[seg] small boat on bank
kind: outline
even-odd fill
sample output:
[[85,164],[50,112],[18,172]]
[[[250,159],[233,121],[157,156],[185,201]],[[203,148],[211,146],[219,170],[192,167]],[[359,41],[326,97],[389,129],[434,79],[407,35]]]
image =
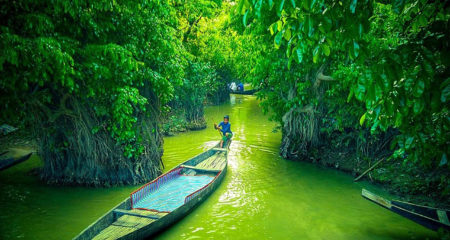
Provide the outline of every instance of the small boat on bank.
[[4,170],[23,162],[29,159],[32,154],[31,152],[19,149],[10,149],[9,151],[5,151],[0,153],[0,171]]
[[372,193],[364,188],[362,191],[362,196],[367,199],[398,214],[409,219],[430,229],[437,231],[439,228],[450,229],[449,215],[449,210],[435,208],[419,205],[401,201],[395,200],[388,200],[384,198]]
[[143,239],[149,237],[162,230],[179,220],[186,215],[207,198],[219,185],[225,176],[227,167],[228,148],[219,148],[217,144],[216,147],[210,149],[180,164],[168,172],[141,187],[135,191],[126,199],[104,215],[74,238],[76,240],[99,239]]

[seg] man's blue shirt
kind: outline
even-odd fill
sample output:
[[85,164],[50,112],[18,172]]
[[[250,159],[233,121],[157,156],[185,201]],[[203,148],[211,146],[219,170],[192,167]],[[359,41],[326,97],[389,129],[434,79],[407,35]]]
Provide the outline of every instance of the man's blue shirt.
[[231,124],[228,122],[226,125],[223,121],[219,123],[218,127],[222,127],[222,130],[221,130],[223,134],[228,133],[226,132],[231,133],[232,133],[231,130]]

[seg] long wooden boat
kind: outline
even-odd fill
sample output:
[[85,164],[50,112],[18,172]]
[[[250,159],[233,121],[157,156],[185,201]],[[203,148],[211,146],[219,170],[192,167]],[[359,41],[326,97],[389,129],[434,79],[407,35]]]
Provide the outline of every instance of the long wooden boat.
[[410,203],[396,200],[388,200],[384,198],[372,193],[364,188],[362,191],[362,196],[367,199],[398,214],[411,220],[426,227],[435,231],[441,228],[450,229],[449,215],[449,210],[434,208]]
[[248,95],[253,95],[256,91],[257,93],[258,89],[249,89],[251,90],[237,91],[239,90],[235,91],[231,91],[229,92],[233,94]]
[[228,148],[219,148],[218,145],[180,164],[171,170],[133,192],[130,196],[111,210],[97,220],[73,239],[79,240],[96,239],[143,239],[149,237],[171,225],[186,215],[207,198],[219,185],[225,176],[227,168],[227,164]]
[[27,152],[25,153],[22,151],[6,151],[1,153],[0,154],[0,171],[4,170],[23,162],[30,158],[32,154],[31,152]]

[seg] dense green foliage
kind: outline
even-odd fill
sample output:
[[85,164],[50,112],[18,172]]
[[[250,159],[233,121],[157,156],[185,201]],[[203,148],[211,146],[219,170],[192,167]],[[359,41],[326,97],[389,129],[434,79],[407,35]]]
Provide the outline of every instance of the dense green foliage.
[[[239,22],[245,26],[243,37],[248,41],[241,56],[253,64],[241,68],[241,76],[251,81],[255,85],[264,87],[259,96],[266,100],[261,104],[267,109],[272,109],[272,117],[280,122],[283,132],[282,154],[287,157],[307,156],[322,144],[333,144],[328,139],[349,134],[352,138],[369,144],[373,138],[391,142],[393,153],[390,157],[404,162],[404,168],[421,167],[420,171],[433,172],[435,183],[424,183],[434,187],[446,197],[449,193],[448,166],[449,134],[448,97],[450,86],[448,67],[449,9],[447,1],[395,1],[391,3],[372,1],[321,1],[313,0],[303,1],[241,0],[235,10],[240,17]],[[397,136],[392,142],[385,138],[385,134]],[[364,134],[369,129],[373,136]]]
[[[51,182],[63,178],[65,182],[86,184],[133,183],[145,181],[159,174],[162,150],[161,125],[165,133],[206,127],[203,107],[208,103],[220,103],[228,99],[228,84],[233,81],[250,82],[257,88],[262,107],[280,126],[282,137],[281,156],[294,159],[316,159],[324,149],[338,150],[344,148],[355,153],[358,167],[362,161],[368,166],[374,159],[386,157],[390,159],[391,171],[376,174],[380,180],[392,183],[411,192],[436,191],[443,198],[450,196],[448,163],[450,119],[448,109],[450,87],[449,68],[449,22],[450,14],[448,1],[402,0],[389,1],[357,0],[242,0],[235,2],[215,0],[186,1],[98,2],[53,0],[49,1],[16,1],[0,6],[0,100],[4,105],[1,121],[32,128],[39,140],[40,151],[45,163],[42,177]],[[401,169],[405,178],[392,176],[395,168]],[[418,176],[425,181],[415,181],[412,176]]]
[[216,73],[214,69],[207,63],[201,62],[194,62],[189,65],[186,70],[186,76],[180,89],[177,91],[179,99],[174,100],[180,102],[185,112],[185,117],[188,123],[187,129],[201,129],[205,127],[206,123],[204,119],[204,104],[206,100],[208,92],[215,92],[217,88]]
[[161,142],[157,125],[161,107],[171,99],[174,85],[180,84],[184,74],[180,54],[182,45],[176,31],[177,17],[168,2],[152,1],[97,2],[81,1],[16,1],[2,5],[0,12],[1,23],[0,32],[0,69],[1,73],[0,90],[0,100],[6,107],[2,112],[2,120],[14,124],[15,119],[32,126],[40,140],[40,151],[45,161],[44,172],[47,179],[66,177],[63,181],[100,184],[97,182],[128,183],[141,182],[157,175],[159,168]]
[[[18,1],[2,5],[0,9],[1,27],[0,43],[1,47],[0,68],[1,73],[0,100],[7,107],[2,110],[1,121],[32,129],[39,141],[39,152],[44,161],[44,167],[41,175],[47,182],[102,185],[143,182],[159,174],[162,151],[161,127],[199,129],[206,127],[203,110],[205,102],[221,103],[228,98],[227,84],[231,81],[232,70],[226,63],[230,58],[228,49],[221,49],[213,39],[219,39],[231,5],[220,1],[128,1],[114,2],[58,1]],[[183,113],[182,119],[173,113]],[[171,106],[174,110],[168,113]]]
[[[182,38],[183,46],[185,51],[183,56],[187,62],[185,69],[186,74],[183,80],[183,84],[175,88],[174,97],[170,105],[173,109],[169,115],[172,120],[166,120],[165,128],[167,128],[167,132],[182,130],[186,128],[193,130],[201,129],[206,127],[206,123],[203,116],[203,111],[205,103],[219,104],[229,99],[229,93],[228,84],[233,80],[233,76],[236,75],[231,63],[233,50],[231,48],[233,40],[237,41],[236,37],[226,35],[233,32],[227,25],[230,8],[229,2],[203,0],[193,2],[179,1],[175,1],[173,5],[179,20],[179,28],[183,35]],[[185,116],[177,116],[181,113]]]

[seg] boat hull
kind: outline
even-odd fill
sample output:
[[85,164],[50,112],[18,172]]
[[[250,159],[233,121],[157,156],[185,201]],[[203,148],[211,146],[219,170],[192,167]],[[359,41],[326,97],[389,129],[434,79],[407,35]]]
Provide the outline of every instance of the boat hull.
[[[32,154],[33,153],[27,153],[27,154],[16,157],[13,156],[9,157],[2,156],[2,159],[0,159],[0,171],[5,170],[16,165],[25,161],[29,159]],[[6,152],[4,155],[8,155]]]
[[229,92],[233,94],[246,95],[252,95],[259,90],[255,89],[250,89],[252,90],[238,91],[231,91]]
[[419,205],[401,201],[391,200],[386,199],[370,192],[363,188],[362,192],[362,196],[367,199],[391,211],[396,213],[417,223],[432,230],[437,231],[442,228],[449,230],[450,229],[450,225],[448,217],[449,215],[449,210],[440,209]]

